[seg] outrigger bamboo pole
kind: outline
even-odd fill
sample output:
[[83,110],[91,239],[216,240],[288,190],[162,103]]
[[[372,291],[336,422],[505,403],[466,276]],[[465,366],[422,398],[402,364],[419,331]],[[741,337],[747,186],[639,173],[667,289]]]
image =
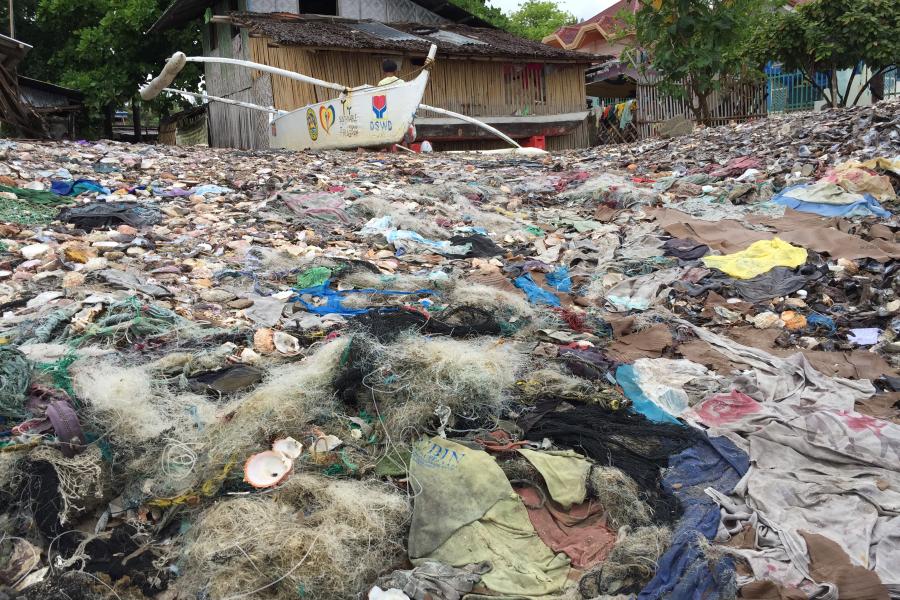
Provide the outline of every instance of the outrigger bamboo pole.
[[486,130],[496,135],[517,148],[522,147],[511,138],[495,128],[483,122],[471,117],[458,113],[444,109],[430,106],[420,103],[419,108],[461,120],[477,126]]
[[287,114],[287,111],[280,110],[273,108],[269,108],[254,104],[235,100],[202,94],[171,88],[165,88],[161,91],[185,95],[209,101],[233,105],[245,108],[269,113],[278,115]]

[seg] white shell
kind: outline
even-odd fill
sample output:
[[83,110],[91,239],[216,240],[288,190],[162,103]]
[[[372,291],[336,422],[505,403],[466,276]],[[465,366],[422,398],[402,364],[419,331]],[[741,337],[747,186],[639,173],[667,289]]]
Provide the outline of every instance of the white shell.
[[294,356],[300,353],[301,347],[298,339],[284,332],[276,331],[273,336],[273,340],[275,348],[280,354],[288,356]]
[[302,453],[303,447],[301,443],[291,437],[275,440],[272,446],[272,450],[280,453],[293,460],[299,457]]
[[252,455],[245,463],[245,481],[256,488],[266,488],[274,486],[281,482],[291,472],[293,463],[288,457],[279,452],[269,450]]
[[312,451],[317,452],[325,452],[333,450],[343,444],[342,440],[336,436],[332,435],[326,435],[318,438],[313,444]]

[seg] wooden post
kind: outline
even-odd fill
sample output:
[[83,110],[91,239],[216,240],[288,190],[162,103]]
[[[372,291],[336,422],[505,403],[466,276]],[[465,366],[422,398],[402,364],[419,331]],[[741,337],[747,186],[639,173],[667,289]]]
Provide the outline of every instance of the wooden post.
[[142,142],[141,112],[141,107],[139,99],[136,96],[132,101],[133,133],[134,131],[135,142],[139,143]]
[[115,115],[115,108],[116,104],[114,102],[110,102],[105,106],[104,123],[104,136],[108,139],[113,140],[113,123]]
[[9,20],[9,25],[10,37],[15,38],[14,8],[13,0],[8,0]]

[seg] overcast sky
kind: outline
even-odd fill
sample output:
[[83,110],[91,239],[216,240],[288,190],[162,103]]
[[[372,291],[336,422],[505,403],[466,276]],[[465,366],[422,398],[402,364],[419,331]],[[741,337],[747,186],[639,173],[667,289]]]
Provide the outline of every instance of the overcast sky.
[[[565,10],[575,15],[579,21],[584,20],[593,16],[616,2],[616,0],[557,0],[556,4]],[[507,14],[517,9],[522,0],[489,0],[488,4],[501,9]]]

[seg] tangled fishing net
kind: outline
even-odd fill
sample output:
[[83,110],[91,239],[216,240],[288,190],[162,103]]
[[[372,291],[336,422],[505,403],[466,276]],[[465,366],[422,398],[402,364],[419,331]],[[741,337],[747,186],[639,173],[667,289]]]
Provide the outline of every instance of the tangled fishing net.
[[344,369],[334,385],[345,402],[361,393],[359,400],[372,402],[372,411],[381,419],[389,437],[408,442],[426,431],[437,422],[438,427],[463,421],[477,423],[495,420],[507,406],[518,375],[525,364],[524,354],[513,344],[486,337],[461,341],[444,337],[427,337],[408,331],[390,343],[382,343],[373,337],[360,334],[355,335],[343,363]]
[[[103,497],[108,481],[101,452],[97,445],[91,445],[82,453],[70,458],[65,457],[59,450],[46,445],[34,447],[28,458],[32,465],[31,470],[39,474],[30,476],[31,497],[37,502],[34,510],[36,519],[55,519],[60,526],[72,522],[75,517],[96,506]],[[52,470],[52,475],[46,469],[42,470],[40,465],[48,465]]]
[[71,198],[59,196],[51,192],[13,187],[0,185],[0,192],[11,193],[15,195],[15,199],[0,197],[0,222],[11,223],[17,223],[26,225],[47,224],[55,219],[60,205],[71,202]]
[[658,560],[671,544],[672,531],[665,527],[646,526],[630,531],[626,529],[621,532],[614,548],[605,561],[588,571],[580,580],[579,589],[584,599],[603,597],[618,594],[631,594],[639,592],[654,576],[658,567]]
[[26,357],[19,350],[9,347],[0,347],[0,416],[6,417],[10,419],[21,419],[27,417],[27,413],[24,408],[25,395],[31,380],[31,367]]
[[587,484],[590,495],[597,498],[606,511],[609,525],[618,530],[624,527],[634,528],[650,524],[652,519],[652,511],[645,501],[641,500],[639,487],[635,481],[617,468],[593,465],[589,474]]
[[337,406],[332,385],[342,356],[350,341],[342,338],[321,345],[315,352],[301,361],[275,367],[268,374],[265,381],[248,394],[232,401],[220,410],[229,417],[206,429],[203,440],[210,462],[216,470],[234,457],[242,458],[269,445],[274,438],[289,436],[301,439],[309,424],[317,420],[332,417]]
[[296,474],[273,495],[221,501],[201,513],[188,534],[183,555],[185,575],[178,584],[193,594],[202,589],[210,600],[221,600],[258,596],[278,600],[352,598],[366,590],[368,582],[404,560],[405,526],[410,513],[407,496],[384,484],[331,479],[307,474]]

